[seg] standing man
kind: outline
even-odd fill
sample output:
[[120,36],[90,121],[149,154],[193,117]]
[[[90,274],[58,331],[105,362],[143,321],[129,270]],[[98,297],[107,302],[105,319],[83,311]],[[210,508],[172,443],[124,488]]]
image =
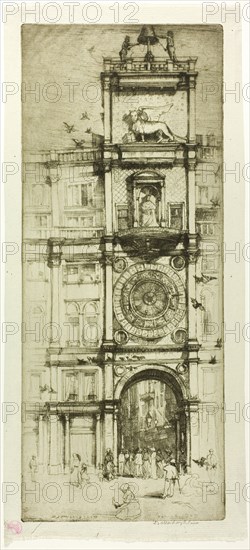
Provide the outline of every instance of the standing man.
[[137,449],[135,457],[136,477],[142,477],[142,453],[140,449]]
[[217,467],[217,459],[214,453],[213,449],[210,449],[205,461],[206,469],[208,473],[209,481],[212,482],[214,481]]
[[38,470],[38,467],[36,457],[35,455],[32,455],[31,459],[29,463],[29,467],[31,474],[31,481],[36,481],[36,474]]
[[176,481],[179,485],[179,475],[176,466],[175,459],[171,459],[170,463],[169,463],[163,468],[165,472],[165,477],[164,488],[162,498],[167,498],[165,497],[171,498],[172,496],[173,498]]
[[151,450],[151,476],[153,479],[157,479],[156,462],[156,451],[154,447]]
[[124,449],[122,448],[119,454],[118,459],[118,472],[120,476],[123,476],[124,474],[124,466],[125,458]]

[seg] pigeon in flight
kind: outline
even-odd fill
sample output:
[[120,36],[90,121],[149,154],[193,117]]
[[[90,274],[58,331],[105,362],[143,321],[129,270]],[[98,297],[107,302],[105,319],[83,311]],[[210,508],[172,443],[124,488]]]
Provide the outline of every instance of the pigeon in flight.
[[81,148],[81,150],[84,146],[85,140],[83,139],[79,140],[74,138],[72,138],[76,146],[76,148]]
[[86,110],[85,112],[81,114],[81,116],[80,120],[86,120],[86,119],[90,120],[88,114]]
[[65,131],[68,133],[75,132],[76,130],[74,124],[72,125],[67,124],[69,123],[64,122],[63,123],[65,127]]
[[199,309],[203,311],[205,311],[205,307],[201,304],[203,303],[198,302],[196,299],[192,298],[191,299],[192,306],[196,309]]

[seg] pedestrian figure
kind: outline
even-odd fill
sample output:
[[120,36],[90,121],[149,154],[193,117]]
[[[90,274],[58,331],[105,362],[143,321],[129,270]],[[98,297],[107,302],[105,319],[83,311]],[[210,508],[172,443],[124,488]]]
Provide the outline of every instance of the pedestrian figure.
[[104,478],[108,481],[114,479],[114,463],[113,454],[111,451],[111,449],[107,449],[104,460]]
[[156,468],[157,478],[163,479],[162,478],[164,477],[163,464],[163,459],[162,454],[160,450],[157,450],[156,459]]
[[151,465],[151,476],[153,479],[157,479],[156,464],[156,452],[154,446],[151,450],[151,461],[150,459]]
[[142,454],[140,449],[137,449],[135,456],[135,461],[134,459],[135,465],[135,471],[136,477],[142,477],[143,472],[142,471],[142,464],[143,466],[142,458]]
[[122,448],[119,454],[118,459],[118,472],[120,476],[123,476],[124,472],[124,466],[125,460],[124,449]]
[[89,476],[87,472],[87,465],[84,463],[82,463],[80,471],[80,482],[82,487],[87,483],[89,482]]
[[143,475],[144,479],[148,479],[150,476],[150,457],[149,452],[146,448],[143,453]]
[[36,481],[36,474],[38,470],[37,460],[35,455],[32,455],[31,459],[29,463],[29,467],[31,474],[31,481]]
[[130,520],[139,517],[141,512],[139,503],[134,494],[133,490],[130,488],[129,484],[125,483],[120,488],[122,495],[122,503],[116,502],[113,498],[112,502],[117,510],[116,517],[122,520]]
[[125,476],[130,476],[130,455],[129,451],[126,451],[124,457],[125,458],[124,465],[124,476],[127,477]]
[[217,467],[217,459],[214,453],[213,449],[210,449],[205,461],[206,469],[208,473],[209,481],[212,482],[214,481]]
[[72,456],[72,461],[70,471],[70,483],[73,485],[78,487],[81,486],[80,471],[81,457],[79,454],[75,453]]
[[179,475],[176,466],[175,460],[173,458],[168,465],[164,466],[165,476],[164,488],[162,498],[164,498],[169,497],[167,498],[173,497],[176,483],[177,481],[180,491],[179,480]]
[[99,481],[102,482],[103,480],[104,475],[103,472],[103,465],[99,463],[98,466],[97,474],[98,476]]

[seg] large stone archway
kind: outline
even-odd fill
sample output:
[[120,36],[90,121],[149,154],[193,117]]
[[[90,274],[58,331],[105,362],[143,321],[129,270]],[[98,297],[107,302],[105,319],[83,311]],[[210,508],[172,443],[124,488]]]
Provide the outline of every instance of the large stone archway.
[[124,397],[131,388],[136,384],[140,382],[153,380],[162,382],[171,390],[175,397],[176,401],[175,428],[174,426],[176,440],[174,453],[179,467],[185,463],[189,465],[190,444],[189,421],[187,409],[188,391],[183,378],[174,370],[171,367],[163,365],[144,365],[137,368],[136,372],[127,370],[121,377],[115,386],[114,397],[117,405],[116,422],[116,429],[117,433],[114,439],[114,448],[116,459],[123,444],[122,427],[124,424],[124,418],[121,418],[122,410],[122,402]]

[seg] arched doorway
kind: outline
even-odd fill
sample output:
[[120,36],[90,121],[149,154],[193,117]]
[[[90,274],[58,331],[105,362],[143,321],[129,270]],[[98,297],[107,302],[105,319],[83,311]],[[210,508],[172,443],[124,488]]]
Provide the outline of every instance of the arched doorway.
[[172,458],[176,460],[179,470],[186,471],[188,460],[187,456],[188,450],[188,425],[185,412],[185,401],[186,397],[184,385],[177,374],[168,367],[157,366],[153,367],[144,367],[138,372],[128,376],[119,383],[120,388],[119,392],[117,426],[117,457],[122,450],[128,451],[132,457],[138,449],[149,452],[155,449],[166,461]]

